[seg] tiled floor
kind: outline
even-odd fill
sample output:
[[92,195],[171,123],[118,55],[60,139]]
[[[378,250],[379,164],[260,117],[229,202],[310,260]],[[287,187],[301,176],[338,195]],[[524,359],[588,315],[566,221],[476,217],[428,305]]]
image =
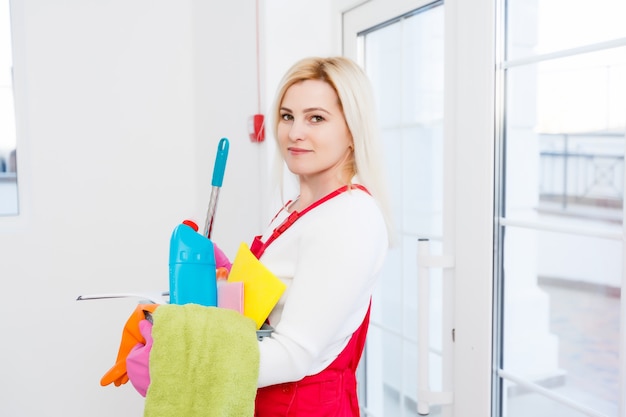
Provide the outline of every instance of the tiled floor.
[[[559,339],[559,365],[565,372],[564,383],[552,390],[601,415],[612,417],[618,417],[619,387],[619,333],[620,297],[614,293],[577,288],[567,288],[551,285],[542,285],[542,289],[547,292],[550,298],[551,330]],[[557,403],[537,394],[524,394],[509,398],[507,405],[508,417],[574,417],[588,415]]]
[[[621,300],[618,293],[603,291],[590,287],[567,287],[543,284],[539,287],[549,295],[550,303],[550,331],[559,339],[559,367],[565,372],[558,385],[550,386],[550,390],[585,408],[590,412],[580,411],[539,394],[524,389],[504,400],[503,417],[582,417],[595,416],[618,417],[619,387],[619,346],[620,306]],[[385,416],[417,416],[415,405],[412,401],[405,401],[404,415],[401,411],[397,392],[385,389]],[[441,409],[435,406],[431,411],[430,417],[441,416]]]

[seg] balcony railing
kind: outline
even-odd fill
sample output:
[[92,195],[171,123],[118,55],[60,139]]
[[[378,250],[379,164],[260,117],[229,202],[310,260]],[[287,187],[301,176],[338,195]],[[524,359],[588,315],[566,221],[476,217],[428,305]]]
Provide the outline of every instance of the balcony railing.
[[624,173],[624,134],[578,134],[540,135],[540,141],[539,209],[554,211],[564,214],[596,217],[602,220],[613,220],[620,218],[623,205]]

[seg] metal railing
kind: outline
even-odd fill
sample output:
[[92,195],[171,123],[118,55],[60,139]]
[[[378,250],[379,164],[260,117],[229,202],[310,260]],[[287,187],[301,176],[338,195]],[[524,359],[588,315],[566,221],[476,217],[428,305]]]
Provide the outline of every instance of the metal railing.
[[609,134],[577,134],[541,135],[542,151],[540,151],[539,196],[540,203],[556,205],[561,211],[568,212],[575,208],[593,207],[621,210],[623,205],[624,173],[624,134]]

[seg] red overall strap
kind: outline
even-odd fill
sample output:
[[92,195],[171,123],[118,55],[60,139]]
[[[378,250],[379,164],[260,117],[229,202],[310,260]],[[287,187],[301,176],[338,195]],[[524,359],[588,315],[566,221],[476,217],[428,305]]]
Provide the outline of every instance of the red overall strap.
[[357,188],[369,194],[369,191],[363,186],[359,184],[351,184],[342,187],[332,192],[313,203],[300,212],[294,211],[278,226],[274,230],[266,242],[261,241],[261,236],[256,236],[250,248],[251,251],[259,260],[267,247],[275,240],[296,221],[305,214],[314,208],[331,199],[351,189]]

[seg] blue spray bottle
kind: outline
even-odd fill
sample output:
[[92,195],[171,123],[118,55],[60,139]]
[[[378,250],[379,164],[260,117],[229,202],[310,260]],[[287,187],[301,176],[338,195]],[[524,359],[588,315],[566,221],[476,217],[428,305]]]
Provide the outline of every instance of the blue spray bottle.
[[181,224],[174,229],[170,242],[169,269],[170,304],[181,304],[193,303],[208,306],[217,306],[217,291],[216,266],[213,243],[208,239],[186,224]]

